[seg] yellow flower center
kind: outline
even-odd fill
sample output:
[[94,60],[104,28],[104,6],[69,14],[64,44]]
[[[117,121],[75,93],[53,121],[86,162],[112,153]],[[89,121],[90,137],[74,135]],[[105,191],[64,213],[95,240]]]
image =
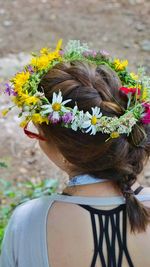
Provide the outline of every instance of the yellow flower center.
[[59,111],[61,108],[61,104],[59,103],[55,103],[52,105],[52,109],[55,111]]
[[93,116],[91,119],[91,124],[94,125],[97,123],[97,119],[96,116]]

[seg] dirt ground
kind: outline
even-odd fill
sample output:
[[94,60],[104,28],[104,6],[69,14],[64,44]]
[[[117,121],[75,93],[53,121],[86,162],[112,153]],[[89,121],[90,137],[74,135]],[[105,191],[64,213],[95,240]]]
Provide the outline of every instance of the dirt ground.
[[[149,38],[150,34],[150,1],[142,0],[85,0],[81,1],[75,0],[7,0],[0,0],[0,75],[1,81],[5,80],[23,65],[27,61],[30,52],[37,50],[44,46],[54,47],[58,39],[63,38],[64,46],[69,39],[79,39],[89,44],[91,48],[102,49],[108,50],[111,54],[123,58],[128,58],[131,68],[135,70],[141,64],[146,66],[148,73],[150,69],[150,42]],[[42,153],[39,149],[37,142],[28,139],[17,125],[18,121],[15,110],[6,118],[0,118],[0,159],[5,161],[8,165],[7,169],[0,170],[0,178],[13,179],[22,179],[57,178],[62,181],[61,185],[67,180],[67,176],[52,164]],[[150,168],[148,163],[140,179],[150,185]],[[0,97],[0,108],[4,108],[8,106],[8,100],[4,97]]]

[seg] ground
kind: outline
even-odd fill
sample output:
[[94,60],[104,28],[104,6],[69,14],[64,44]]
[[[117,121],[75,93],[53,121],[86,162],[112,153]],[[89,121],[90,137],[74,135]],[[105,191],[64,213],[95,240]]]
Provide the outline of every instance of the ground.
[[[146,66],[147,73],[150,69],[150,63],[149,59],[150,47],[150,42],[149,38],[150,34],[149,20],[150,2],[145,0],[85,0],[81,1],[75,0],[18,0],[1,0],[0,7],[0,79],[4,81],[23,65],[27,62],[30,52],[35,51],[44,46],[49,46],[54,47],[59,38],[63,38],[64,44],[70,39],[80,39],[81,41],[88,42],[91,48],[102,49],[108,50],[111,54],[119,57],[128,59],[130,63],[130,68],[134,70],[141,64]],[[68,177],[52,164],[42,153],[39,149],[37,142],[30,140],[24,135],[22,130],[17,126],[18,120],[16,114],[16,110],[6,118],[0,118],[0,159],[6,161],[8,168],[1,170],[0,178],[13,179],[25,179],[54,178],[56,177],[62,181],[61,186]],[[150,177],[150,168],[148,163],[140,178],[145,183],[150,184],[149,175]],[[0,108],[4,108],[8,106],[8,101],[6,97],[0,97]]]

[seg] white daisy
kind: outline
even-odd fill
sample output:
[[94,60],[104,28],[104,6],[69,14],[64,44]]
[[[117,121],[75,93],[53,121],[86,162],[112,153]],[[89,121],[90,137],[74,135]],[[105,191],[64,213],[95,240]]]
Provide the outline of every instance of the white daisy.
[[93,108],[92,106],[92,114],[91,114],[88,112],[86,112],[85,116],[85,120],[82,125],[83,130],[84,128],[88,128],[85,132],[87,133],[91,131],[91,133],[89,134],[93,135],[91,134],[95,135],[97,130],[98,124],[98,120],[102,115],[101,111],[100,113],[100,109],[99,107],[95,107]]
[[72,100],[70,99],[63,101],[62,94],[60,90],[58,94],[58,96],[54,91],[53,95],[52,102],[51,104],[43,105],[40,107],[44,110],[41,111],[41,115],[46,115],[48,114],[52,116],[53,117],[57,118],[59,121],[60,115],[60,111],[64,113],[67,112],[71,111],[64,106],[64,105]]

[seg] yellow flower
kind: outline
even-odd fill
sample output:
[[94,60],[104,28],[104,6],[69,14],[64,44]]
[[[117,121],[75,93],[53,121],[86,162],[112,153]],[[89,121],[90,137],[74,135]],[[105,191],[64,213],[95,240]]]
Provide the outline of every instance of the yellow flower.
[[27,72],[23,72],[16,74],[16,76],[11,80],[14,82],[15,90],[16,91],[19,89],[17,88],[22,88],[27,82],[29,80],[30,74],[28,71]]
[[138,79],[138,75],[133,72],[130,73],[131,78],[137,81]]
[[117,132],[112,132],[110,135],[111,138],[117,138],[121,135]]
[[38,103],[39,101],[39,99],[37,97],[33,96],[29,96],[27,95],[25,99],[24,97],[24,104],[28,105],[33,104],[34,105]]
[[30,121],[26,119],[24,120],[20,123],[20,127],[24,128],[27,124],[27,123]]
[[146,100],[147,96],[148,96],[147,92],[147,88],[145,88],[143,89],[142,100]]
[[61,49],[62,43],[62,39],[59,39],[59,40],[56,47],[56,51],[59,51]]
[[5,109],[2,111],[2,115],[5,116],[6,116],[9,111],[9,109]]
[[45,47],[41,49],[40,52],[42,55],[48,55],[50,51],[50,49],[46,47]]
[[124,70],[128,65],[128,60],[120,61],[122,60],[116,59],[114,61],[115,70],[120,71]]
[[46,122],[48,125],[49,121],[47,117],[43,117],[38,113],[36,113],[32,115],[31,118],[34,123],[40,124],[44,122]]
[[61,62],[61,57],[59,53],[62,43],[62,42],[61,38],[58,42],[55,50],[51,52],[50,51],[49,49],[45,47],[40,50],[41,56],[33,57],[30,62],[30,66],[31,64],[37,71],[40,70],[46,69],[49,65],[54,59],[59,59]]
[[24,105],[30,106],[32,104],[34,105],[38,103],[39,102],[39,98],[34,96],[30,96],[30,95],[24,93],[20,93],[19,95],[18,93],[18,96],[13,98],[13,102],[19,107],[22,107]]
[[50,62],[49,59],[48,55],[43,55],[39,57],[35,57],[32,59],[30,64],[35,67],[36,67],[37,71],[38,70],[46,69],[48,66]]

